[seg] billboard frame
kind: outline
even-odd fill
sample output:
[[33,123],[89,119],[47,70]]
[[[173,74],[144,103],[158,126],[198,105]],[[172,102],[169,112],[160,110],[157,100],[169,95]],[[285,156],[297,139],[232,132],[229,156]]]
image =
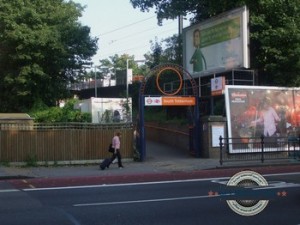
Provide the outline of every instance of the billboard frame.
[[[183,67],[194,77],[201,77],[210,75],[214,73],[227,71],[238,68],[250,68],[249,37],[249,12],[246,6],[244,6],[221,14],[217,16],[194,25],[187,27],[183,29]],[[196,48],[194,44],[194,33],[196,30],[200,30],[200,39],[201,43],[199,48]],[[195,71],[195,61],[199,60],[200,51],[202,55],[203,60],[203,65],[196,69],[197,70],[205,67],[200,71]],[[195,54],[199,54],[198,55],[198,59],[194,60],[192,65],[192,60]]]
[[[233,138],[238,139],[242,142],[244,137],[246,139],[259,138],[262,134],[265,138],[269,138],[271,142],[276,142],[281,138],[295,136],[300,130],[300,88],[294,87],[255,86],[233,85],[225,85],[225,98],[228,132],[228,138]],[[230,146],[229,153],[244,153],[255,152],[255,149],[241,149]],[[265,151],[277,151],[277,147],[270,147],[265,149]]]

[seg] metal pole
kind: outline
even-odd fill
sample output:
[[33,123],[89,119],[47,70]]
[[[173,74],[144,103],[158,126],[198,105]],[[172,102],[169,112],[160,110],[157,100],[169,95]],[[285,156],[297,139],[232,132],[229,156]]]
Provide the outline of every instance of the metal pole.
[[129,59],[126,59],[126,97],[128,101],[128,94],[129,96],[128,89],[128,68],[129,64],[128,66]]
[[222,149],[223,143],[222,141],[223,139],[221,135],[219,138],[220,153],[220,164],[222,167],[223,163],[223,147]]
[[184,16],[180,15],[178,17],[178,35],[179,37],[182,33],[183,27],[183,17]]
[[262,150],[261,154],[262,152],[261,157],[261,162],[264,163],[264,146],[265,142],[264,139],[264,135],[261,135],[261,150]]
[[145,131],[144,114],[144,108],[145,104],[144,95],[143,96],[140,92],[139,94],[139,112],[138,119],[139,139],[139,143],[140,161],[145,161],[146,157],[146,142],[145,140],[146,136]]
[[97,70],[96,72],[96,66],[94,66],[94,70],[95,76],[94,74],[95,83],[94,88],[95,86],[95,96],[97,99],[97,79],[96,74]]

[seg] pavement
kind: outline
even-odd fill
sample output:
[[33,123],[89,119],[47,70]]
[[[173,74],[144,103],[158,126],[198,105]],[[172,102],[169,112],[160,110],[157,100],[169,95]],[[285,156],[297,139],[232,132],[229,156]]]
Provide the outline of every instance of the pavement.
[[63,180],[69,184],[73,182],[73,185],[90,184],[105,184],[125,182],[142,182],[168,180],[190,179],[204,178],[222,176],[231,176],[242,170],[251,169],[261,173],[292,172],[300,172],[300,161],[292,162],[288,160],[262,163],[260,162],[247,162],[225,163],[221,166],[218,159],[202,158],[195,158],[182,150],[150,141],[147,141],[147,154],[145,162],[136,162],[131,159],[123,159],[124,169],[119,169],[117,163],[111,165],[109,169],[104,170],[100,170],[99,163],[82,165],[48,166],[31,167],[13,166],[0,166],[0,182],[9,180],[17,183],[22,181],[24,189],[24,183],[28,184],[28,179],[33,187],[42,187],[42,184],[46,179],[49,187],[49,180],[52,186],[61,186]]

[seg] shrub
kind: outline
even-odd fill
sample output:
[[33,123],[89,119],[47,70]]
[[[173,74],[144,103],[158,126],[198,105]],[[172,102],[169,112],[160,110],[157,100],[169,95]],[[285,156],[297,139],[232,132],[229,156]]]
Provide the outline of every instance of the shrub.
[[36,110],[32,112],[31,111],[30,116],[34,118],[35,122],[44,123],[66,122],[91,122],[91,114],[89,113],[83,113],[79,110],[78,109],[74,109],[74,106],[77,102],[76,98],[68,101],[67,102],[64,107],[60,108],[61,107],[52,107],[40,110],[34,109]]
[[36,167],[38,166],[37,161],[37,155],[35,154],[30,153],[32,154],[28,154],[25,160],[27,168],[28,167]]

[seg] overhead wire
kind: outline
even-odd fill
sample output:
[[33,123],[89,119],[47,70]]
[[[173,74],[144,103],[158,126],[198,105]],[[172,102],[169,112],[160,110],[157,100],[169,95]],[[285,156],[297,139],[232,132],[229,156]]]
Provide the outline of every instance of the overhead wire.
[[[144,30],[140,31],[137,31],[129,35],[121,37],[117,39],[112,40],[108,43],[106,43],[110,45],[114,45],[117,43],[119,44],[124,43],[124,39],[127,39],[133,36],[136,37],[149,31],[159,29],[162,27],[154,27],[151,29]],[[146,45],[140,45],[136,46],[136,45],[131,48],[129,48],[121,50],[103,54],[99,53],[103,56],[100,58],[107,57],[108,57],[115,54],[122,53],[126,52],[127,51],[138,49],[149,46],[149,44],[144,44]],[[136,24],[144,22],[154,17],[155,16],[153,16],[146,19],[135,22],[124,26],[120,28],[114,29],[103,34],[101,36],[113,33],[123,29],[126,28],[136,25]],[[166,33],[175,29],[170,29],[159,33],[160,34]],[[167,26],[173,24],[173,22],[171,22],[166,24],[163,26]],[[150,40],[148,40],[149,42],[150,44]]]
[[[102,55],[103,57],[108,56],[106,57],[119,53],[125,53],[126,51],[138,49],[140,48],[149,46],[150,41],[149,39],[149,43],[144,45],[136,45],[131,48],[127,49],[129,48],[121,50],[120,50],[116,52],[117,51],[111,52],[109,52]],[[165,33],[166,33],[173,30],[174,29],[168,29],[170,30],[165,30],[165,31],[160,33],[160,34]],[[120,44],[123,43],[122,41],[120,42],[114,42],[110,44],[112,45],[116,43]]]
[[[136,35],[144,34],[146,32],[153,31],[151,30],[159,29],[159,27],[153,27],[153,28],[145,30],[139,31],[135,33],[125,36],[121,37],[118,39],[113,40],[113,42],[115,42],[119,40],[123,40],[133,36],[138,36]],[[164,25],[165,26],[173,23],[171,22]]]
[[133,23],[123,26],[107,32],[101,34],[96,36],[97,37],[103,36],[117,31],[130,27],[137,24],[151,19],[155,17],[156,16],[152,16],[152,17],[147,18]]

